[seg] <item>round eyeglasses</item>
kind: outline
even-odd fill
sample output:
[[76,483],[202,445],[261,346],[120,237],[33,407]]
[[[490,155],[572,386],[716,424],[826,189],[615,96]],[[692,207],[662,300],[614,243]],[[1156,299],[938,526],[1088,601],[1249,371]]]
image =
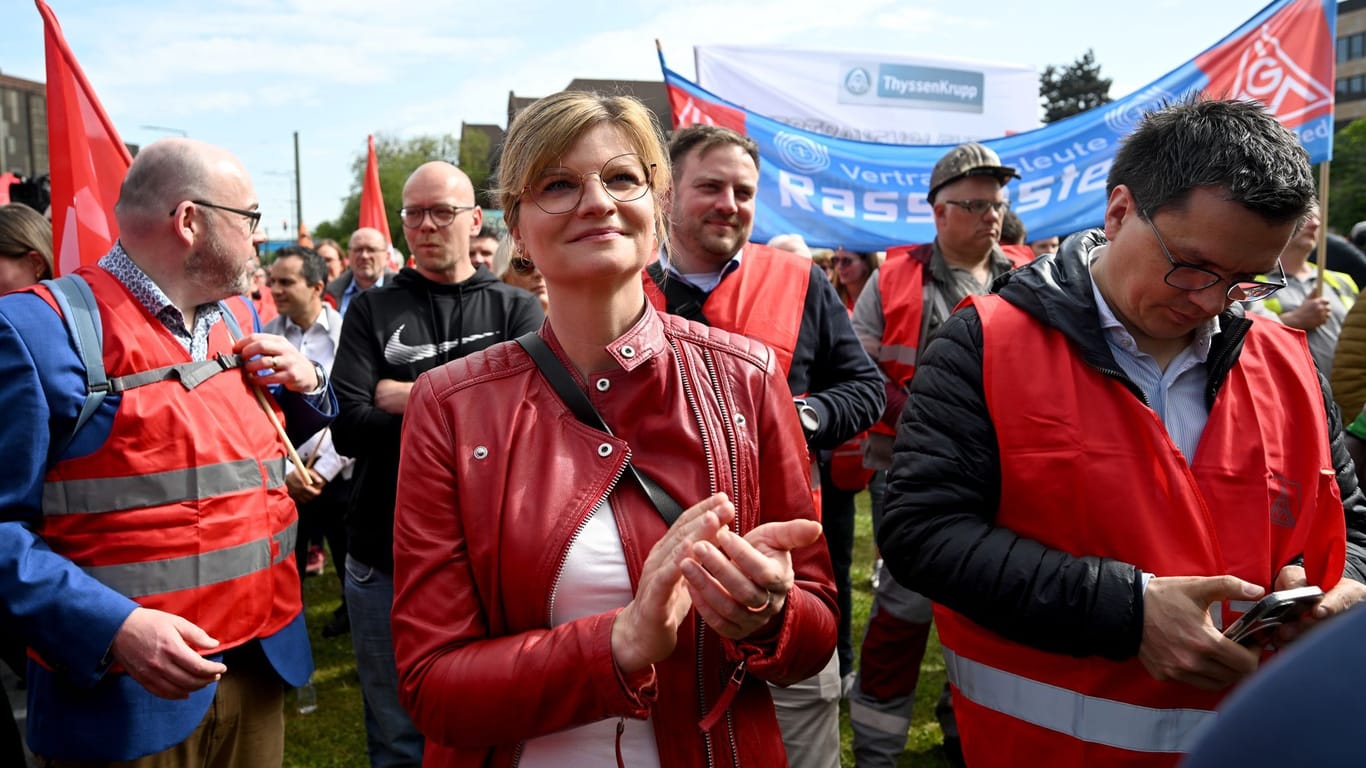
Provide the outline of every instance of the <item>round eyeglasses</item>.
[[1256,280],[1240,280],[1225,277],[1205,268],[1177,261],[1171,254],[1151,217],[1151,212],[1144,210],[1140,214],[1152,231],[1164,255],[1171,264],[1171,268],[1163,278],[1167,285],[1190,292],[1203,291],[1227,279],[1230,284],[1225,295],[1229,301],[1252,302],[1268,298],[1286,285],[1286,277],[1278,257],[1276,264],[1279,281],[1266,276]]
[[547,168],[522,190],[522,195],[527,197],[545,213],[554,215],[570,213],[580,204],[588,176],[596,175],[603,188],[610,197],[619,202],[631,202],[641,198],[651,189],[655,164],[647,165],[639,154],[627,153],[610,158],[600,170],[581,173],[562,167]]

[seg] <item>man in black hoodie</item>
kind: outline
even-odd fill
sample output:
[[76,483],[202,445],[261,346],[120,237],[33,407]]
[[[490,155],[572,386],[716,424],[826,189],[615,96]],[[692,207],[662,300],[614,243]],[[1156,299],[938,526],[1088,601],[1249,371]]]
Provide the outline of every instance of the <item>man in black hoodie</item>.
[[356,458],[355,484],[348,512],[349,553],[346,564],[346,596],[351,618],[352,636],[365,703],[368,751],[373,765],[420,765],[423,739],[399,703],[389,619],[393,596],[393,521],[402,419],[413,381],[427,370],[538,328],[544,316],[536,297],[500,282],[484,268],[470,264],[469,239],[480,230],[482,218],[469,177],[449,163],[437,161],[421,165],[405,183],[400,214],[416,268],[404,268],[392,282],[356,297],[349,307],[333,369],[333,383],[341,409],[332,431],[339,452]]

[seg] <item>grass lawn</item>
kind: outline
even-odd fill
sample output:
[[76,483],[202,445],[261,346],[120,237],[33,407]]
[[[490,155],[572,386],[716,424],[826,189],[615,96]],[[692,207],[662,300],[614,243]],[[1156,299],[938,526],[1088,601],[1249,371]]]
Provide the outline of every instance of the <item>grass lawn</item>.
[[[367,767],[362,699],[349,636],[324,640],[319,632],[340,602],[340,589],[335,573],[335,563],[329,558],[325,575],[305,580],[306,613],[316,664],[314,679],[318,707],[312,714],[299,715],[294,694],[288,694],[285,766],[301,768]],[[947,765],[940,750],[942,736],[933,712],[945,675],[937,637],[932,635],[920,678],[912,727],[901,765],[922,768]],[[875,558],[867,493],[859,495],[853,571],[853,618],[854,646],[857,654],[871,602],[870,569]],[[853,766],[846,704],[841,704],[842,765]]]

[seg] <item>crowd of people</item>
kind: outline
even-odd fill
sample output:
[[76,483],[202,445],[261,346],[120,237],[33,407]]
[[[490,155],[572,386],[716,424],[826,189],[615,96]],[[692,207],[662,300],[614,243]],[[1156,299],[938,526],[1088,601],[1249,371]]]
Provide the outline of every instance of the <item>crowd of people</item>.
[[[839,701],[847,698],[857,766],[899,765],[932,627],[938,629],[947,676],[935,711],[952,764],[1152,765],[1213,764],[1242,748],[1253,765],[1274,753],[1247,749],[1285,697],[1227,696],[1235,687],[1280,692],[1295,681],[1257,668],[1288,645],[1284,666],[1336,683],[1321,654],[1346,654],[1357,621],[1330,619],[1366,598],[1366,504],[1355,469],[1366,456],[1366,315],[1355,302],[1362,259],[1315,265],[1322,226],[1306,152],[1264,108],[1246,101],[1189,99],[1146,114],[1111,166],[1102,228],[1030,241],[1008,200],[1019,171],[977,142],[948,148],[928,179],[935,239],[876,253],[809,247],[800,232],[752,243],[760,178],[759,146],[729,128],[695,125],[666,135],[634,98],[567,91],[532,103],[508,127],[494,189],[504,226],[487,221],[469,177],[445,160],[423,163],[405,181],[400,212],[408,265],[390,269],[395,246],[376,228],[258,255],[252,238],[261,215],[249,174],[228,150],[181,137],[151,143],[132,161],[115,210],[120,239],[97,263],[53,280],[51,225],[25,205],[0,206],[1,441],[12,449],[0,487],[0,656],[27,679],[29,746],[41,766],[269,766],[283,761],[285,691],[309,685],[312,667],[301,585],[329,548],[343,601],[320,631],[352,640],[370,766],[839,766]],[[1222,632],[1268,592],[1312,584],[1325,592],[1316,606],[1261,647],[1244,647]],[[872,608],[855,654],[851,580],[857,495],[868,492],[879,553]],[[24,758],[14,728],[0,730],[0,762]],[[1347,732],[1325,738],[1319,755],[1341,755]]]

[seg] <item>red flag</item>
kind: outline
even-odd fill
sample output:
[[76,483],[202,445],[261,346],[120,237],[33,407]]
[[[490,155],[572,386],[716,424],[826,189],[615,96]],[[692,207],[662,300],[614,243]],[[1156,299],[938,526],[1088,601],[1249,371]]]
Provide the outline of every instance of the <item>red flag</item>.
[[63,38],[57,19],[44,0],[34,0],[45,24],[46,88],[55,264],[54,271],[58,274],[69,273],[82,264],[93,264],[110,249],[117,237],[114,209],[122,182],[132,159]]
[[[1262,101],[1286,127],[1299,134],[1301,126],[1332,113],[1334,108],[1335,58],[1335,9],[1320,0],[1292,0],[1238,39],[1230,39],[1196,58],[1194,63],[1210,78],[1205,93],[1217,98],[1243,98]],[[1331,140],[1331,122],[1322,122],[1324,137]]]
[[380,184],[373,135],[368,138],[368,152],[365,176],[362,189],[359,216],[359,227],[376,229],[383,234],[386,245],[393,245]]

